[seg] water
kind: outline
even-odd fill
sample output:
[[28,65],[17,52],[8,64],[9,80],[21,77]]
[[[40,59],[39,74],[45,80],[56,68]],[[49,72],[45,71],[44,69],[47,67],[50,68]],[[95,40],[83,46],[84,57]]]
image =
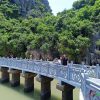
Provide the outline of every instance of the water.
[[[36,81],[35,80],[35,84],[34,89],[35,87],[34,94],[33,92],[29,93],[24,93],[23,90],[24,78],[21,78],[21,85],[18,87],[12,87],[11,88],[10,83],[2,84],[0,84],[0,100],[40,100],[40,83]],[[51,91],[52,95],[51,100],[61,100],[61,91],[60,91],[56,89],[56,85],[57,81],[55,80],[53,81],[52,82],[52,86],[51,84],[52,88]],[[78,89],[75,89],[74,94],[74,100],[79,100],[78,97]]]

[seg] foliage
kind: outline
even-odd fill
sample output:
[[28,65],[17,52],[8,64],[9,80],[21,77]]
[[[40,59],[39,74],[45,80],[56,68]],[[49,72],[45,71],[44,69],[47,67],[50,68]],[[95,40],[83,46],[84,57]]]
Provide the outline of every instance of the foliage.
[[96,45],[99,46],[100,46],[100,38],[97,42],[96,40]]
[[[69,59],[74,60],[74,61],[79,63],[86,55],[87,49],[90,47],[91,43],[91,37],[96,33],[100,33],[100,0],[79,0],[75,2],[74,1],[73,8],[69,10],[65,10],[62,12],[57,14],[57,16],[53,16],[53,15],[45,11],[44,5],[40,4],[40,1],[38,0],[39,8],[36,12],[33,7],[31,11],[31,17],[30,14],[27,18],[23,18],[19,13],[19,10],[17,5],[13,3],[12,3],[8,0],[3,0],[2,4],[0,1],[0,56],[9,56],[11,55],[21,57],[19,56],[25,57],[25,52],[28,50],[39,50],[44,53],[50,53],[53,57],[53,58],[61,56],[59,55],[64,53],[68,55]],[[38,18],[43,15],[44,16],[45,14],[45,17]],[[98,44],[100,41],[96,43]]]

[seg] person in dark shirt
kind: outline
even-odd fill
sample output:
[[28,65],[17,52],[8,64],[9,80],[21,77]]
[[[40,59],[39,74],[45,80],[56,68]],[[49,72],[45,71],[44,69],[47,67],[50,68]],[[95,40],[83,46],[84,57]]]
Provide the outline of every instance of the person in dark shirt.
[[66,55],[63,55],[61,58],[61,64],[63,65],[67,65],[68,57],[67,59]]

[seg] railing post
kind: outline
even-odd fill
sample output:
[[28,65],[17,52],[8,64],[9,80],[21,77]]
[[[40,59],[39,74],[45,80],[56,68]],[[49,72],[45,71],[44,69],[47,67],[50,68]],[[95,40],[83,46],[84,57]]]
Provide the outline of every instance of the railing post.
[[100,67],[98,63],[96,66],[96,78],[100,78],[99,72],[100,74],[99,70],[100,72]]
[[67,79],[70,80],[70,65],[68,65],[67,75]]
[[84,67],[85,63],[83,61],[82,63],[82,67]]
[[85,100],[86,100],[86,80],[88,79],[88,75],[85,73],[83,73],[82,76],[81,88],[83,93],[84,99]]
[[73,67],[73,61],[71,61],[70,67]]
[[7,60],[6,63],[7,67],[9,64],[9,57],[7,57],[6,60]]
[[70,64],[68,64],[67,75],[67,80],[70,80],[70,73],[71,75],[70,70],[72,66],[73,68],[73,62],[72,60]]
[[86,63],[82,62],[82,68],[81,73],[84,73],[85,72],[84,68],[85,70],[85,64]]

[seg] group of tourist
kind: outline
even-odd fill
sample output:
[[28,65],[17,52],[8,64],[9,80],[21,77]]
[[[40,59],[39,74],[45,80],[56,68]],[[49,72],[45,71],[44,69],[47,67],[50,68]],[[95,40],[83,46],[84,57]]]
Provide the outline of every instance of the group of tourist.
[[61,59],[55,58],[53,62],[56,63],[64,65],[67,65],[68,59],[66,55],[65,54],[61,56],[60,58]]

